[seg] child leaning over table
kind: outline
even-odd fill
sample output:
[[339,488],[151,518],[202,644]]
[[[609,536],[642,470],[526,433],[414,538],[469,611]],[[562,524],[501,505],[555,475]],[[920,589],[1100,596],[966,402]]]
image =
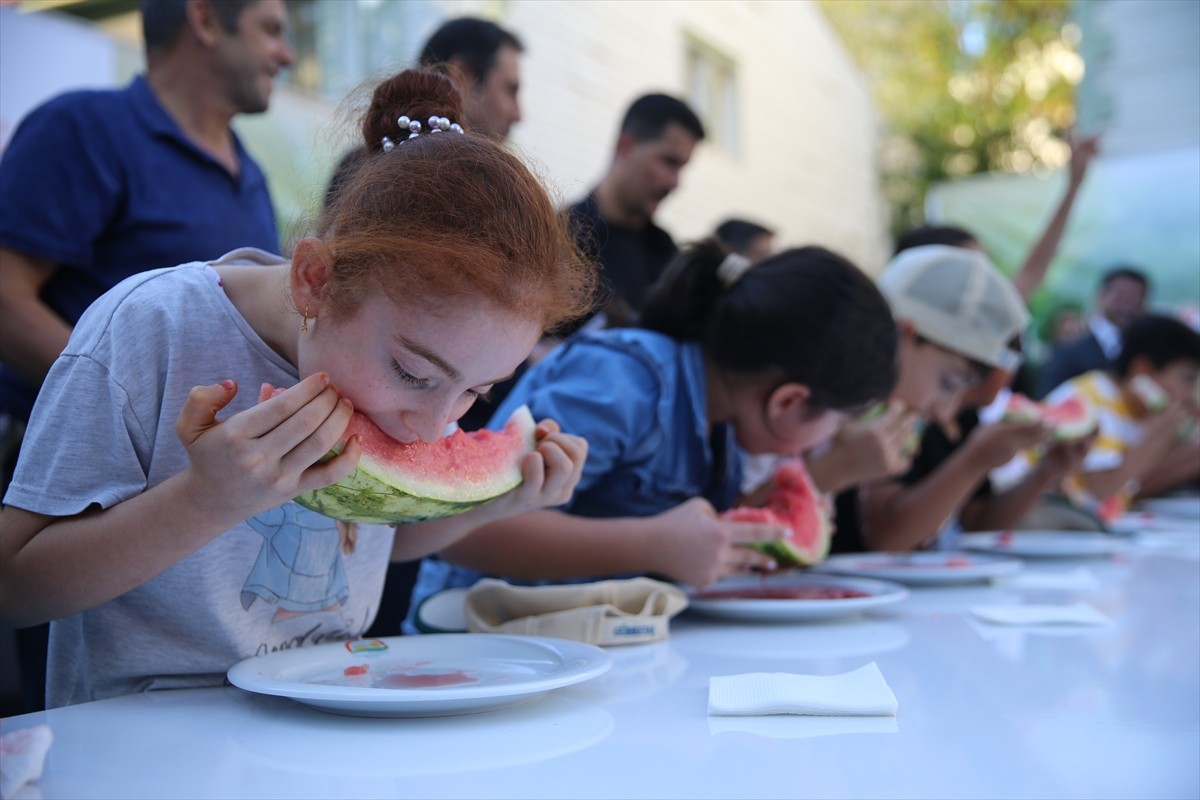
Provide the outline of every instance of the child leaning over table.
[[[1122,513],[1137,498],[1157,495],[1200,479],[1200,437],[1194,422],[1200,410],[1200,334],[1175,318],[1158,315],[1145,315],[1135,320],[1124,333],[1122,347],[1111,372],[1098,370],[1073,378],[1053,390],[1044,401],[1052,405],[1077,396],[1096,412],[1099,433],[1081,465],[1062,482],[1062,491],[1076,504],[1108,520]],[[1042,456],[1037,450],[1026,450],[995,472],[992,480],[1003,487],[1021,479],[1039,464]]]
[[517,405],[528,404],[536,416],[551,414],[568,431],[588,439],[589,453],[578,489],[565,507],[513,517],[512,524],[491,524],[423,563],[404,630],[415,632],[413,613],[424,598],[442,589],[473,584],[482,574],[526,582],[555,582],[650,573],[700,587],[732,572],[774,568],[769,558],[742,544],[785,536],[780,526],[720,520],[716,514],[734,505],[740,488],[742,453],[798,453],[831,435],[841,420],[887,395],[895,381],[895,327],[885,301],[870,279],[844,258],[817,246],[789,250],[753,264],[707,241],[682,252],[653,289],[637,328],[577,334],[529,370],[491,419],[500,425]]
[[[258,653],[362,636],[379,606],[388,558],[411,559],[436,550],[484,521],[566,501],[581,471],[587,444],[545,420],[538,425],[536,452],[524,456],[521,488],[461,515],[407,527],[400,536],[389,526],[340,523],[299,506],[292,497],[349,476],[362,451],[355,436],[334,459],[321,460],[342,438],[355,409],[399,441],[434,440],[494,383],[505,378],[527,357],[543,330],[585,310],[594,284],[592,269],[576,257],[570,236],[548,193],[517,157],[484,138],[457,133],[463,101],[449,79],[432,71],[408,70],[378,84],[362,128],[367,157],[320,220],[321,235],[298,241],[291,260],[243,249],[212,263],[195,263],[139,274],[104,294],[82,317],[40,394],[0,521],[0,604],[7,622],[19,626],[51,620],[47,705],[52,707],[158,688],[221,685],[230,666]],[[262,383],[290,387],[263,403],[256,398]]]
[[1023,301],[1009,280],[980,251],[937,244],[909,248],[896,256],[882,272],[878,284],[890,303],[900,331],[899,359],[900,375],[893,398],[917,413],[927,422],[921,450],[908,474],[851,486],[836,495],[833,552],[872,550],[905,551],[931,545],[950,520],[964,513],[978,525],[984,520],[1003,528],[1015,521],[1061,478],[1070,459],[1058,458],[1002,494],[991,495],[985,484],[989,471],[1024,449],[1045,442],[1050,434],[1039,422],[1004,422],[958,431],[955,421],[969,391],[982,403],[985,384],[992,395],[1020,361],[1011,345],[1029,318]]

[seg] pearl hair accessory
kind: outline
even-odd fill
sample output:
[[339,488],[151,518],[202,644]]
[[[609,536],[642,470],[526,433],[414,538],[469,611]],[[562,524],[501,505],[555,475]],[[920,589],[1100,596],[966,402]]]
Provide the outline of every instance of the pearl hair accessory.
[[[434,115],[427,119],[427,133],[455,132],[463,135],[464,129],[457,123],[453,123],[447,118]],[[407,139],[417,138],[423,131],[422,123],[418,120],[411,119],[406,115],[402,115],[396,121],[401,131],[408,131]],[[397,144],[389,137],[385,135],[382,139],[382,147],[385,152],[391,151]],[[404,142],[403,138],[400,143]]]
[[729,253],[717,269],[717,276],[723,286],[727,289],[733,286],[751,266],[751,261],[742,255],[735,253]]

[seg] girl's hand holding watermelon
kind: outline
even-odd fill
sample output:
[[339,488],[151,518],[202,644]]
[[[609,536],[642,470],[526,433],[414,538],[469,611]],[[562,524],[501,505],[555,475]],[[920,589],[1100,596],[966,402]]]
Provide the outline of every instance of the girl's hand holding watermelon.
[[534,450],[523,457],[521,467],[523,480],[521,485],[505,494],[462,513],[449,517],[404,525],[402,533],[395,538],[390,560],[399,562],[415,560],[452,546],[476,528],[494,521],[567,502],[580,479],[587,452],[587,441],[581,437],[563,433],[554,420],[543,420],[538,423],[535,433],[537,444]]
[[198,505],[226,512],[231,524],[283,504],[302,492],[328,485],[346,477],[354,469],[360,454],[358,438],[352,438],[340,455],[322,461],[344,433],[353,409],[349,400],[342,398],[324,373],[316,373],[287,390],[278,390],[258,405],[220,421],[215,417],[236,395],[239,387],[232,381],[193,388],[176,421],[176,432],[187,450],[191,466],[179,476]]
[[581,437],[562,432],[554,420],[544,419],[538,423],[535,435],[537,442],[534,452],[525,455],[521,464],[523,483],[508,493],[486,503],[478,509],[480,523],[546,507],[562,505],[568,501],[580,479],[587,454],[587,441]]
[[699,587],[708,585],[727,575],[750,571],[773,571],[777,566],[773,559],[746,546],[753,542],[773,541],[790,538],[790,530],[776,524],[720,520],[712,505],[704,498],[694,498],[654,517],[653,540],[649,546],[647,571],[665,575],[677,581]]

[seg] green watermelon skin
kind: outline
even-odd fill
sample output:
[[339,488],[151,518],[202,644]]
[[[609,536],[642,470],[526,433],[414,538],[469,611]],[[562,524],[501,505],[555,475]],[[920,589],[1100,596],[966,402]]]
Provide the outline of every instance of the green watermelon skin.
[[810,566],[814,563],[813,559],[786,541],[779,540],[777,541],[764,541],[747,543],[747,547],[757,551],[773,559],[780,568],[788,568]]
[[780,568],[809,567],[820,563],[828,554],[833,530],[827,500],[817,491],[801,460],[793,459],[783,463],[777,470],[773,488],[764,507],[738,507],[722,513],[720,518],[738,521],[778,524],[790,528],[793,534],[793,539],[750,542],[746,546],[772,558]]
[[[536,447],[535,424],[527,407],[522,406],[512,414],[503,431],[456,432],[435,442],[403,444],[391,439],[367,418],[355,413],[346,434],[362,437],[364,453],[355,471],[337,483],[298,495],[293,499],[305,508],[335,519],[366,524],[400,525],[457,515],[510,491],[522,483],[519,461]],[[267,401],[284,391],[263,383],[258,401]],[[341,452],[343,441],[327,457]]]
[[357,468],[349,477],[330,486],[304,493],[294,498],[300,505],[323,515],[346,521],[370,524],[396,525],[442,518],[461,513],[486,501],[455,503],[420,497],[390,486]]

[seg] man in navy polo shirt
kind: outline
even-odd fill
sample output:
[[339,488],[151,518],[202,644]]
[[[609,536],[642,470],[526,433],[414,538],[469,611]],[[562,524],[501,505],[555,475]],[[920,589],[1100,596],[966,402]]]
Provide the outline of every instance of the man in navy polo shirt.
[[147,72],[119,91],[75,91],[52,99],[29,114],[15,132],[0,164],[0,411],[25,420],[42,379],[64,345],[74,323],[93,300],[125,277],[145,270],[212,258],[243,245],[278,252],[278,235],[265,177],[229,127],[234,114],[266,111],[274,75],[294,59],[284,36],[286,17],[282,0],[235,0],[218,4],[205,0],[146,0],[142,3],[147,59]]
[[276,73],[294,61],[286,36],[286,12],[282,0],[145,0],[141,3],[147,64],[146,73],[121,90],[71,92],[52,99],[29,114],[16,130],[0,164],[0,430],[4,488],[8,485],[24,425],[44,376],[65,345],[74,324],[94,300],[125,277],[147,270],[218,257],[234,248],[251,246],[277,253],[278,235],[265,177],[229,127],[234,114],[265,112]]

